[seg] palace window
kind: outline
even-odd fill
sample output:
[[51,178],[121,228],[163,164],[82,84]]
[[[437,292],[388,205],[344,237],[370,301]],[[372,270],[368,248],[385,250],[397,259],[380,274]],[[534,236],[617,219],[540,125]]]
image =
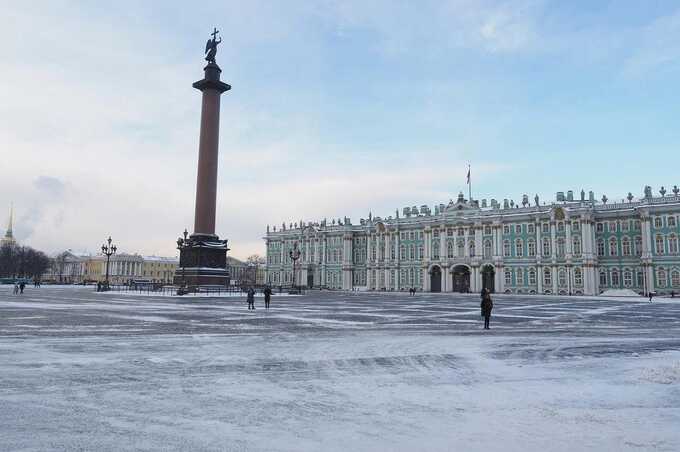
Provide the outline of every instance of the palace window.
[[558,272],[558,285],[562,287],[566,286],[566,271],[563,269],[559,269]]
[[624,269],[623,276],[623,283],[624,287],[631,287],[632,285],[632,273],[629,269]]
[[534,240],[533,239],[529,239],[531,240],[528,240],[528,247],[527,245],[528,251],[528,256],[533,257],[536,255],[536,245]]
[[545,288],[547,288],[552,285],[552,276],[551,271],[549,268],[545,268],[543,272],[543,284]]
[[659,268],[657,271],[657,283],[659,287],[664,288],[667,286],[667,277],[666,272],[663,268]]
[[607,286],[607,276],[605,271],[603,270],[601,270],[599,274],[599,285],[602,287]]
[[629,220],[625,220],[621,222],[621,228],[622,232],[628,232],[630,228],[630,224]]
[[435,238],[439,238],[440,234],[438,229],[434,229],[433,232],[433,237]]
[[465,235],[465,231],[464,228],[458,228],[457,234],[460,238],[460,236],[464,236]]
[[510,242],[509,240],[505,240],[503,243],[503,253],[504,257],[510,257],[511,253]]
[[674,269],[671,273],[671,284],[673,288],[680,286],[680,271]]
[[535,269],[531,268],[529,271],[529,278],[528,276],[529,281],[529,285],[536,285],[537,282],[536,277],[536,273]]
[[558,232],[564,232],[565,228],[565,226],[564,222],[560,221],[559,223],[558,221],[557,228]]
[[624,237],[622,240],[622,255],[625,256],[630,256],[631,254],[631,243],[628,237]]
[[671,216],[667,217],[667,224],[669,228],[672,227],[676,227],[676,217],[674,216]]
[[464,241],[461,239],[460,238],[457,242],[457,253],[458,257],[464,257],[465,247]]
[[517,234],[521,234],[522,230],[522,228],[521,224],[517,224],[516,226],[515,224],[515,233]]
[[580,231],[580,222],[578,221],[573,221],[572,224],[572,229],[575,233],[576,232]]
[[394,243],[393,242],[390,246],[390,255],[392,260],[395,260],[396,256],[396,251]]
[[521,239],[517,239],[515,243],[515,253],[516,257],[523,257],[524,255],[524,245],[522,240]]
[[400,248],[400,259],[402,260],[406,258],[405,252],[405,248],[404,245],[401,245]]
[[452,228],[448,228],[447,231],[447,236],[452,237],[453,235],[453,230]]
[[677,237],[673,234],[671,234],[668,239],[668,244],[669,254],[677,254],[678,252],[678,241]]
[[433,258],[434,259],[439,259],[440,255],[439,248],[440,250],[439,242],[434,242],[432,246]]
[[504,274],[504,278],[505,284],[506,286],[510,286],[512,283],[512,277],[511,272],[509,269],[505,269]]
[[603,223],[597,223],[596,226],[596,232],[600,233],[603,232],[604,232],[604,227]]
[[491,258],[492,254],[492,241],[490,240],[485,240],[484,243],[484,258]]
[[576,257],[581,255],[581,238],[578,236],[574,236],[572,240],[573,249],[573,253]]
[[640,230],[641,228],[641,221],[639,220],[635,220],[633,223],[634,229],[636,230]]
[[565,255],[565,241],[563,238],[559,238],[558,240],[557,238],[557,255],[561,257]]
[[546,234],[550,232],[550,228],[549,223],[542,223],[541,227],[542,233],[546,233]]
[[454,249],[453,242],[451,241],[449,241],[447,245],[447,256],[449,259],[454,258]]
[[487,235],[491,235],[491,227],[489,225],[485,225],[487,226],[484,226],[484,234]]
[[663,236],[659,235],[657,235],[655,239],[655,245],[656,255],[660,255],[664,254],[664,240]]
[[635,252],[636,255],[639,256],[642,254],[642,239],[640,236],[636,236],[634,240]]
[[474,257],[475,255],[475,242],[471,240],[469,244],[469,255],[470,257]]
[[582,287],[583,285],[583,276],[582,271],[580,267],[575,267],[574,270],[574,285],[577,287]]
[[611,283],[613,287],[616,287],[620,285],[619,276],[619,272],[617,269],[613,269],[611,275]]
[[616,232],[617,228],[617,224],[616,221],[610,221],[608,224],[608,228],[609,232]]
[[376,248],[374,244],[371,248],[371,259],[372,261],[376,261]]
[[534,234],[535,232],[535,225],[532,223],[531,223],[527,225],[527,233],[530,234]]
[[391,288],[395,288],[395,270],[391,270],[390,273],[390,286]]
[[636,272],[636,276],[637,286],[639,287],[643,287],[644,285],[644,276],[642,271],[638,271]]
[[503,228],[503,234],[507,235],[510,234],[510,229],[508,225],[504,225]]
[[654,227],[657,228],[662,228],[662,218],[660,217],[655,217],[654,220]]
[[543,239],[542,246],[542,255],[545,257],[550,256],[551,252],[551,244],[550,239],[546,237],[546,238]]
[[423,245],[420,245],[418,249],[418,254],[417,259],[423,259],[424,255],[424,249]]
[[618,254],[618,249],[617,242],[616,238],[611,238],[609,241],[609,255],[612,256],[617,256]]
[[410,240],[414,240],[415,238],[415,234],[412,230],[409,234]]
[[524,272],[522,268],[518,268],[516,271],[516,285],[521,286],[525,285],[524,284]]

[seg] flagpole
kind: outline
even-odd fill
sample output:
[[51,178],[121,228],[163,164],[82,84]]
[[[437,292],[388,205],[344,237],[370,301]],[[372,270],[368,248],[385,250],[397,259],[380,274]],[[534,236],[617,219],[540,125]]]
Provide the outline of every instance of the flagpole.
[[468,177],[469,195],[469,200],[470,204],[472,202],[471,189],[471,172],[470,163],[468,166]]

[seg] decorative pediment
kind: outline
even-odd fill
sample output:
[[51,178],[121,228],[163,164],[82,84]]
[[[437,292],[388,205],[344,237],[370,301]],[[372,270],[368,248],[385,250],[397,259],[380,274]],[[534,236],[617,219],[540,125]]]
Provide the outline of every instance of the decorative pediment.
[[444,216],[454,216],[463,215],[481,210],[479,208],[478,202],[466,200],[461,192],[458,196],[456,201],[451,200],[449,204],[445,208],[443,212]]

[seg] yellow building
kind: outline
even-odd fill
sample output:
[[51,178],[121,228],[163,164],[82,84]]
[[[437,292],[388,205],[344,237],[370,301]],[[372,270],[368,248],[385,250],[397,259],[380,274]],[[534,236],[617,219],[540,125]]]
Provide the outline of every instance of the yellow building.
[[141,279],[159,283],[172,284],[174,276],[179,264],[177,258],[172,258],[153,256],[147,256],[143,258]]

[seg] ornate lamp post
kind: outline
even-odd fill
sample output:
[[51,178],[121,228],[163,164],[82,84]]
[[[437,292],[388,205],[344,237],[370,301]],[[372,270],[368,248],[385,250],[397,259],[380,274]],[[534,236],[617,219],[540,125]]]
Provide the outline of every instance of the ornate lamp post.
[[188,238],[188,232],[186,228],[183,233],[183,238],[181,237],[177,239],[177,248],[180,252],[180,265],[182,268],[182,284],[180,288],[178,288],[177,293],[179,295],[183,295],[187,293],[186,278],[185,270],[186,264],[186,255],[184,260],[182,259],[183,251],[188,248],[192,247],[193,243],[191,239]]
[[296,263],[297,261],[300,257],[301,253],[299,249],[298,248],[298,242],[296,241],[292,250],[289,251],[289,256],[290,258],[293,262],[293,287],[295,291],[297,286],[296,281]]
[[101,246],[102,254],[107,257],[106,267],[105,286],[105,290],[109,290],[109,271],[110,257],[116,253],[117,247],[114,245],[112,245],[112,239],[113,238],[109,237],[106,243]]

